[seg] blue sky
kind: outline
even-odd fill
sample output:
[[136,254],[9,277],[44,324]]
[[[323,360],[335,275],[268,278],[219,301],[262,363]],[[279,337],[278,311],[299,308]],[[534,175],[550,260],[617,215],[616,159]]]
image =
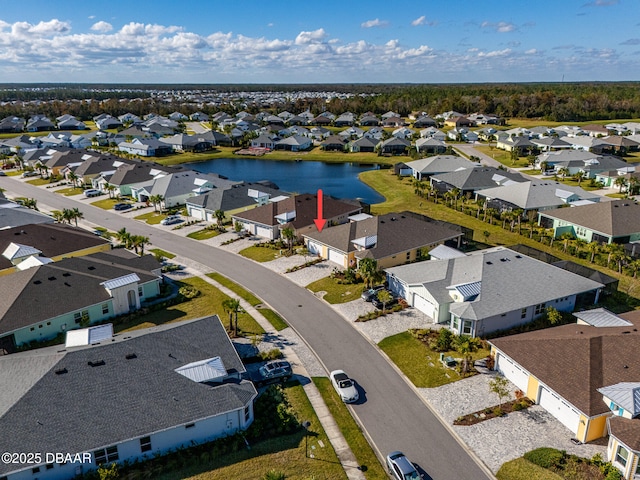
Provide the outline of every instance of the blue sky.
[[0,82],[255,83],[420,83],[640,80],[640,0],[545,0],[536,2],[516,0],[405,0],[401,2],[374,0],[320,0],[309,2],[282,0],[188,0],[69,1],[33,0],[26,2],[0,1]]

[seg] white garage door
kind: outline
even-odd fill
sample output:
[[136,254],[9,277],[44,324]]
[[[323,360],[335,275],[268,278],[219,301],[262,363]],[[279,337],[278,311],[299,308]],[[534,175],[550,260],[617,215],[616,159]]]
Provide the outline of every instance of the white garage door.
[[256,235],[262,237],[268,238],[269,239],[273,239],[273,234],[271,229],[269,228],[257,226],[256,229]]
[[328,260],[332,262],[334,262],[342,266],[344,266],[344,255],[341,253],[332,249],[329,249],[329,256]]
[[322,249],[321,245],[315,242],[309,240],[308,245],[308,249],[311,254],[317,255],[321,254],[322,250]]
[[196,219],[201,220],[203,219],[203,214],[202,210],[193,208],[190,208],[190,215]]
[[428,316],[434,319],[435,311],[435,305],[433,304],[423,297],[414,293],[413,298],[413,306],[424,313]]
[[572,406],[562,399],[556,394],[545,387],[541,385],[539,404],[566,426],[574,435],[578,430],[580,415]]
[[524,392],[527,392],[528,380],[528,375],[522,368],[517,365],[510,359],[502,355],[498,355],[498,359],[496,367],[496,370],[503,374],[508,379]]

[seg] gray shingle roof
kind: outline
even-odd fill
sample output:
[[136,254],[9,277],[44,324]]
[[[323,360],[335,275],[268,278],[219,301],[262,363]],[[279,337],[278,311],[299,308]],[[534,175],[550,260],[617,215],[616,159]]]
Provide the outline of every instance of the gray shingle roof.
[[477,165],[462,157],[451,155],[438,155],[408,162],[405,164],[410,168],[425,175],[428,175],[454,171],[460,168],[471,168]]
[[600,197],[579,187],[566,185],[559,182],[549,181],[531,181],[485,189],[479,193],[483,196],[492,199],[497,199],[505,201],[525,210],[550,208],[562,206],[566,204],[562,199],[574,194],[581,200],[599,201]]
[[466,168],[454,171],[435,175],[431,177],[433,181],[437,181],[444,182],[464,191],[473,190],[473,191],[497,186],[509,181],[521,183],[528,180],[520,174],[497,169],[498,168],[482,166],[482,167]]
[[53,223],[54,221],[52,217],[31,209],[21,206],[16,203],[0,197],[0,230],[8,228],[41,223]]
[[[3,387],[0,397],[0,450],[5,451],[23,451],[28,447],[31,451],[50,452],[79,452],[88,451],[241,408],[249,404],[257,393],[252,383],[235,381],[216,386],[195,382],[174,371],[178,367],[219,355],[230,375],[237,376],[245,370],[218,317],[212,316],[205,318],[117,335],[114,342],[59,351],[60,346],[19,353],[0,358],[0,383]],[[12,471],[14,466],[1,464],[0,474]],[[91,367],[87,363],[104,359],[104,365]]]
[[547,217],[557,219],[607,235],[612,236],[625,236],[640,232],[640,205],[629,200],[616,200],[608,202],[602,202],[578,206],[566,209],[558,209],[551,212],[544,212],[543,215]]
[[196,205],[213,212],[217,210],[221,210],[225,212],[234,210],[245,207],[254,207],[256,204],[256,200],[248,195],[249,189],[258,190],[267,194],[273,197],[286,193],[279,190],[260,183],[243,183],[226,189],[218,188],[214,189],[204,194],[189,198],[187,202],[189,204]]

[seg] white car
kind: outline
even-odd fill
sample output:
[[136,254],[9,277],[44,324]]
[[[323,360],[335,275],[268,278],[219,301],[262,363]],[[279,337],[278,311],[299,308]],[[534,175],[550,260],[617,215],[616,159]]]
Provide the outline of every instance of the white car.
[[102,193],[100,190],[96,189],[86,189],[88,190],[84,190],[84,193],[85,197],[95,197],[101,195]]
[[173,224],[182,222],[182,218],[180,216],[176,215],[169,215],[159,223],[161,223],[161,225],[171,225]]
[[335,370],[330,373],[331,382],[344,403],[349,403],[356,402],[359,398],[358,391],[353,380],[342,370]]

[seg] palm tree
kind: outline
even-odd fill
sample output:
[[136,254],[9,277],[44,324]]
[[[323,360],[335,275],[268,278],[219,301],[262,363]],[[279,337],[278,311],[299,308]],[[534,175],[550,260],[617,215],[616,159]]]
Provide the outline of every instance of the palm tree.
[[122,244],[123,244],[126,249],[130,248],[131,242],[131,234],[123,227],[114,234],[115,238]]
[[72,217],[75,222],[75,225],[77,228],[78,224],[78,220],[84,218],[83,213],[77,208],[73,208],[71,211]]
[[378,292],[377,293],[377,298],[383,305],[382,312],[384,313],[386,309],[386,304],[390,302],[393,298],[390,292],[384,289],[383,289]]
[[[522,233],[521,226],[522,228],[522,217],[524,213],[524,209],[517,209],[513,211],[514,216],[514,220],[517,221],[518,229],[518,234],[521,235]],[[511,231],[513,231],[513,224],[512,222]]]
[[295,230],[291,227],[286,227],[281,230],[281,232],[283,237],[287,242],[290,254],[294,253],[293,252],[293,250],[294,242],[296,237]]
[[587,176],[585,172],[581,171],[578,171],[574,176],[574,177],[577,182],[579,187],[581,185],[581,181],[585,179]]
[[596,254],[600,249],[600,245],[597,241],[593,241],[589,243],[588,243],[586,247],[587,250],[590,254],[590,263],[593,263]]
[[451,190],[451,194],[453,201],[454,205],[454,209],[457,210],[457,202],[462,192],[461,191],[459,188],[454,188]]
[[73,218],[73,211],[70,209],[63,209],[62,214],[64,221],[65,221],[70,224]]
[[154,194],[149,197],[149,201],[153,204],[154,208],[154,211],[158,212],[157,211],[157,206],[162,204],[161,203],[163,202],[164,198],[162,195],[158,194]]
[[111,189],[112,185],[108,182],[105,182],[103,186],[103,189],[106,190],[109,196],[109,198],[112,198],[112,193],[113,189]]
[[132,235],[130,238],[131,244],[135,252],[141,256],[145,255],[144,254],[144,249],[145,245],[149,243],[149,238],[141,235]]
[[372,258],[363,258],[359,263],[357,268],[359,273],[365,284],[365,288],[370,288],[374,283],[376,279],[380,276],[377,261]]
[[214,215],[217,222],[217,226],[218,230],[222,231],[223,229],[223,223],[226,216],[224,211],[220,209],[219,209],[214,212]]
[[563,251],[566,253],[568,249],[569,244],[574,238],[572,234],[567,232],[562,234],[559,238],[564,241],[563,242]]
[[67,174],[67,177],[70,182],[71,181],[72,184],[74,189],[78,187],[77,183],[79,176],[72,171]]
[[493,225],[493,221],[495,217],[496,216],[500,213],[499,212],[497,209],[493,208],[489,208],[487,209],[486,210],[486,215],[488,216],[490,225]]
[[65,221],[64,214],[62,211],[56,210],[52,212],[52,215],[55,221],[59,223],[63,223]]
[[640,179],[634,176],[630,176],[628,180],[628,195],[630,196],[634,195],[637,190],[640,183]]
[[562,179],[564,180],[569,173],[569,169],[567,167],[563,167],[559,169],[558,168],[558,173],[560,174]]
[[619,187],[619,193],[622,193],[622,189],[628,185],[627,179],[621,175],[614,180],[614,185]]
[[605,246],[608,253],[607,260],[607,268],[609,268],[612,261],[616,262],[618,265],[618,270],[621,274],[622,265],[626,257],[623,245],[612,243]]
[[234,336],[237,336],[238,330],[238,314],[241,309],[240,305],[240,301],[238,299],[228,298],[222,302],[223,309],[229,316],[229,329],[232,330],[232,316],[235,316]]
[[23,205],[24,206],[30,209],[36,210],[37,211],[38,210],[37,205],[37,200],[33,198],[25,198],[22,203]]

